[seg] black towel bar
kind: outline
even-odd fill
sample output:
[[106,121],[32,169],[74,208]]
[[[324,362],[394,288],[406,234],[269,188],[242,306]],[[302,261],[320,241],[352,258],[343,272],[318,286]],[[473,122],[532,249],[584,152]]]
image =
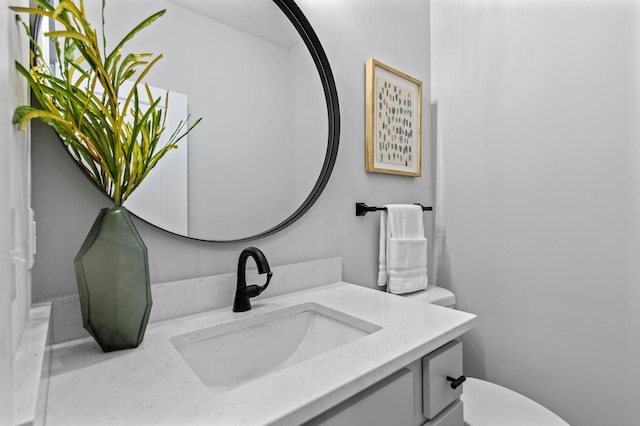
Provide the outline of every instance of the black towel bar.
[[[365,203],[355,203],[356,212],[356,216],[363,216],[370,212],[380,211],[383,210],[388,210],[384,207],[369,206]],[[423,211],[431,211],[434,209],[430,207],[423,206],[418,203],[414,204],[421,206]]]

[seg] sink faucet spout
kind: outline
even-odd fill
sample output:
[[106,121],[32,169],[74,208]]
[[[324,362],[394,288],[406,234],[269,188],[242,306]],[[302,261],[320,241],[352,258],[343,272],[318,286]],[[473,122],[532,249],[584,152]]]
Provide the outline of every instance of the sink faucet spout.
[[[248,247],[241,252],[238,263],[237,274],[237,283],[233,309],[234,312],[244,312],[251,309],[250,298],[260,295],[268,286],[273,274],[270,270],[269,264],[265,256],[262,251],[255,247]],[[265,284],[261,286],[257,285],[253,285],[247,286],[246,281],[246,263],[249,257],[252,257],[255,261],[259,274],[267,274],[267,279]]]

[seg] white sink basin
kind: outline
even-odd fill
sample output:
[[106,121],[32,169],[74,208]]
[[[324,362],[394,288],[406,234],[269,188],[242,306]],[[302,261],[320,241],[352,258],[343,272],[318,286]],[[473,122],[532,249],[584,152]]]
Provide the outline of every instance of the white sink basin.
[[172,337],[171,342],[202,381],[213,392],[222,392],[292,365],[296,364],[380,330],[381,327],[315,303],[304,303],[264,314],[249,317],[228,323]]

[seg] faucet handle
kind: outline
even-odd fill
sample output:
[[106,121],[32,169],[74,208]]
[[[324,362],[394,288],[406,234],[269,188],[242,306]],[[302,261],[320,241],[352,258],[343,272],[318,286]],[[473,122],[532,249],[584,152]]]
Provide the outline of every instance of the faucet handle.
[[273,275],[273,272],[269,271],[267,274],[267,279],[264,285],[260,286],[256,286],[258,287],[258,290],[257,295],[261,294],[268,286],[270,282]]
[[271,271],[267,273],[267,279],[265,284],[261,286],[257,285],[251,285],[247,286],[246,291],[247,297],[250,298],[255,297],[261,294],[268,286],[273,274]]

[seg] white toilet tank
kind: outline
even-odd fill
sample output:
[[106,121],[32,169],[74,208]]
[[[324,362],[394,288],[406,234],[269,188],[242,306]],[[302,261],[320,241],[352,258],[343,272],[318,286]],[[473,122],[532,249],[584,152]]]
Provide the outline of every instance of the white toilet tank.
[[446,289],[432,285],[428,285],[426,290],[403,294],[401,296],[427,303],[453,308],[455,306],[456,300],[455,294]]

